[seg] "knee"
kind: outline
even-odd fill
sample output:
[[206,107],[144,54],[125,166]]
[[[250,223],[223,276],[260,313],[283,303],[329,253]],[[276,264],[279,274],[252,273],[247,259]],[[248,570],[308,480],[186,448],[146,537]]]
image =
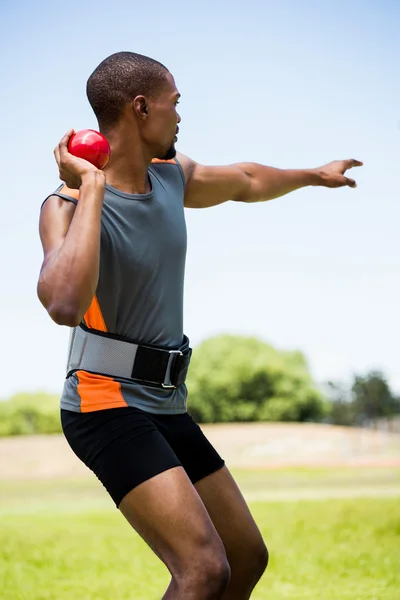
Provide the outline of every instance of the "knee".
[[[202,575],[203,581],[211,592],[214,590],[215,598],[221,598],[229,584],[231,577],[231,569],[225,554],[220,559],[207,565]],[[210,598],[214,598],[214,594],[211,594]]]
[[265,571],[268,565],[269,561],[269,552],[267,547],[263,541],[262,541],[259,546],[257,553],[257,565],[260,576],[260,578]]
[[187,596],[199,597],[205,600],[216,600],[221,598],[229,585],[231,573],[229,563],[222,545],[220,548],[215,548],[202,551],[191,557],[190,564],[178,575],[177,580],[178,587],[186,592]]
[[262,576],[268,566],[269,558],[269,552],[261,537],[259,540],[246,544],[243,549],[241,556],[236,556],[231,565],[234,574],[236,579],[243,582],[244,585],[254,587]]
[[221,598],[228,587],[231,576],[231,570],[225,551],[219,555],[210,556],[197,572],[197,578],[198,584],[210,594],[207,599]]
[[267,548],[265,544],[262,539],[258,543],[254,544],[248,551],[249,562],[249,566],[253,579],[256,583],[261,577],[265,571],[268,565],[269,561],[269,553]]

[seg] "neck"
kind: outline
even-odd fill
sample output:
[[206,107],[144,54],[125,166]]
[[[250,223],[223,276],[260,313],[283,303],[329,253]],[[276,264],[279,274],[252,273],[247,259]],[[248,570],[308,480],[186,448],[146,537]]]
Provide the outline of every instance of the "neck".
[[127,134],[122,125],[102,133],[106,136],[111,148],[111,158],[105,170],[107,183],[123,192],[133,194],[142,194],[150,192],[151,188],[148,176],[148,167],[151,161],[151,157],[143,146],[138,136],[133,133]]

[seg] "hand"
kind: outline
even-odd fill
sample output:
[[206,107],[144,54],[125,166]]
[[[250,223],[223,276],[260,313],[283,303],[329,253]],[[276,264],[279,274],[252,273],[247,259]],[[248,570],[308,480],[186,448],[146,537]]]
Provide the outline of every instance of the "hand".
[[60,179],[65,182],[68,187],[72,189],[79,189],[82,183],[82,180],[85,175],[91,172],[95,174],[101,174],[102,177],[105,177],[104,173],[89,162],[83,159],[73,156],[68,150],[68,144],[71,137],[75,132],[72,128],[61,140],[54,150],[54,154],[58,165]]
[[361,166],[363,165],[363,163],[354,159],[348,159],[346,160],[340,160],[334,161],[322,167],[316,169],[319,177],[319,181],[318,185],[331,188],[335,188],[347,186],[353,188],[357,187],[356,180],[349,178],[344,175],[348,169]]

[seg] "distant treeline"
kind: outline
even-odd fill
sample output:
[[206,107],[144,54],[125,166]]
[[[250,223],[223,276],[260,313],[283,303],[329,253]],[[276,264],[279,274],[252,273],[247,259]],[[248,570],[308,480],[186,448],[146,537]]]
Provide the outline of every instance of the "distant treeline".
[[[377,371],[355,376],[350,386],[339,382],[327,382],[322,388],[313,382],[304,355],[298,351],[281,351],[255,338],[226,335],[208,339],[195,349],[187,383],[189,391],[188,410],[198,423],[267,421],[320,422],[351,426],[357,426],[392,418],[400,413],[400,398],[393,394],[383,374]],[[45,393],[22,393],[0,403],[0,437],[12,435],[56,433],[61,432],[59,414],[59,398]]]

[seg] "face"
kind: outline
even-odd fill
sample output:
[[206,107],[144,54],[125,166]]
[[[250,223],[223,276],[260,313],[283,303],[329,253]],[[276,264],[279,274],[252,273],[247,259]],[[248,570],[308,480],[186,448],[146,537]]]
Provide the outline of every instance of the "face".
[[146,144],[151,149],[152,157],[164,160],[168,160],[175,157],[176,153],[175,146],[179,129],[178,125],[181,119],[177,111],[180,95],[176,87],[175,82],[171,74],[167,71],[165,84],[156,98],[146,99],[146,118],[142,120],[142,137]]

